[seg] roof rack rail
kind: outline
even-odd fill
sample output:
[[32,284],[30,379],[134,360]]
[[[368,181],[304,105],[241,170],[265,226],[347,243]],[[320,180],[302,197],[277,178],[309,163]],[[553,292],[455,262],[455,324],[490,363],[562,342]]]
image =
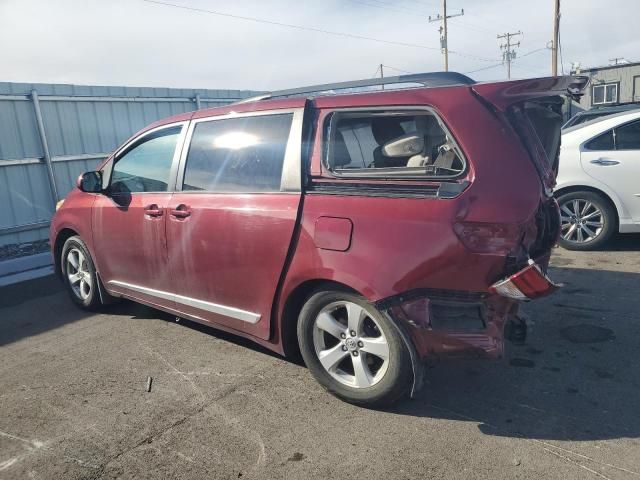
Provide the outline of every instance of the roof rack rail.
[[461,85],[471,85],[477,83],[465,75],[455,72],[430,72],[389,77],[358,80],[309,86],[276,91],[250,98],[244,99],[236,103],[248,103],[273,98],[293,96],[339,90],[377,86],[412,83],[420,84],[426,87],[435,87]]

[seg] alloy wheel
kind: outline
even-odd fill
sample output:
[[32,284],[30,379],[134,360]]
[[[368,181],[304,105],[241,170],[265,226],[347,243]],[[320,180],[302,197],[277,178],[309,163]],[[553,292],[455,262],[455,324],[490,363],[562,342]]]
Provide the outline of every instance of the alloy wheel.
[[586,243],[591,242],[597,238],[601,233],[605,225],[604,221],[604,217],[601,209],[592,202],[586,199],[571,199],[564,203],[560,206],[561,214],[561,235],[564,240],[575,243]]
[[90,296],[92,288],[92,278],[85,255],[77,248],[71,248],[68,252],[66,258],[66,272],[68,281],[74,294],[80,299],[84,301]]
[[315,318],[313,332],[313,341],[316,355],[326,372],[339,382],[345,385],[356,388],[365,388],[373,386],[383,378],[389,365],[390,348],[384,333],[372,315],[363,307],[353,302],[347,301],[340,301],[331,303],[323,308]]

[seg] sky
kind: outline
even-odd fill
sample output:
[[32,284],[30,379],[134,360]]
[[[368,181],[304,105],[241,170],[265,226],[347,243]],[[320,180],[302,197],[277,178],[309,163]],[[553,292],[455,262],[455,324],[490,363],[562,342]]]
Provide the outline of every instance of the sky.
[[[444,69],[437,23],[430,23],[427,18],[441,12],[441,0],[159,0],[73,0],[0,0],[0,81],[193,88],[266,90],[366,78],[379,74],[378,64],[383,64],[384,75],[438,71]],[[465,13],[449,21],[450,70],[466,73],[478,80],[506,79],[506,68],[502,65],[498,34],[522,31],[511,75],[516,78],[550,75],[551,53],[546,47],[552,36],[554,0],[448,0],[448,14]],[[606,65],[614,56],[640,62],[640,36],[637,31],[640,14],[640,0],[561,0],[561,48],[564,71],[568,73],[573,61],[584,67]]]

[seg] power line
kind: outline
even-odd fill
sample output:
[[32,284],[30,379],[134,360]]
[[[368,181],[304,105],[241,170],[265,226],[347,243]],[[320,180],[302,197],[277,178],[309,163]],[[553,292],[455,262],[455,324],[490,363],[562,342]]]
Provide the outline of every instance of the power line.
[[418,44],[388,40],[343,32],[332,31],[311,27],[274,21],[252,17],[238,15],[217,11],[185,6],[156,0],[142,0],[143,2],[186,10],[214,15],[241,20],[290,28],[343,37],[392,45],[430,50],[440,50],[439,48]]
[[[199,13],[204,13],[224,17],[265,24],[330,35],[391,45],[413,48],[417,48],[429,50],[440,50],[440,48],[419,44],[382,39],[343,32],[333,31],[317,28],[268,20],[255,17],[242,16],[218,11],[186,6],[157,0],[141,0],[150,4],[176,8]],[[492,59],[488,59],[474,55],[456,51],[449,50],[449,53],[462,57],[484,61],[495,61]]]
[[491,34],[492,36],[496,33],[494,31],[478,26],[472,23],[467,22],[463,22],[459,20],[451,20],[450,22],[456,25],[473,30],[483,33]]
[[498,62],[498,63],[477,69],[465,72],[463,73],[465,74],[469,74],[478,72],[494,68],[501,66],[504,64],[502,62]]
[[454,50],[450,50],[448,51],[450,54],[454,54],[458,56],[484,62],[495,62],[496,60],[495,58],[491,59],[490,58],[482,57],[470,54],[462,53],[458,51]]
[[564,68],[563,55],[561,37],[561,30],[559,27],[558,32],[558,45],[560,57],[560,58],[561,71],[564,76]]
[[519,56],[519,58],[522,58],[530,55],[544,50],[548,50],[548,47],[542,47],[528,52]]
[[[364,0],[349,0],[350,2],[359,4],[378,8],[397,12],[414,17],[417,13],[417,15],[426,16],[428,13],[415,10],[400,7],[395,4],[377,0],[362,1]],[[377,3],[370,3],[371,1],[375,1]]]
[[405,70],[401,69],[391,66],[384,64],[383,66],[390,69],[397,71],[401,73],[410,74],[414,74],[414,72],[412,72]]

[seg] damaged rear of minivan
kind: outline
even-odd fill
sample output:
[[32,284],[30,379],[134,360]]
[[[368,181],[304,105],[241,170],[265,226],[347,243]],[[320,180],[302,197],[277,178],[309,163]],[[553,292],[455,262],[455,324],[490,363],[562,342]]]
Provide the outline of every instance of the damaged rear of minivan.
[[287,332],[295,326],[297,344],[310,371],[325,388],[347,401],[371,405],[386,404],[421,386],[424,359],[435,356],[470,356],[496,358],[503,356],[505,338],[518,342],[525,341],[526,324],[519,314],[519,303],[551,294],[557,287],[546,273],[551,250],[560,233],[559,209],[551,194],[557,172],[564,97],[578,95],[587,82],[583,77],[561,77],[479,84],[461,75],[438,86],[311,97],[304,111],[307,125],[303,149],[305,179],[299,224],[282,282],[277,309],[283,346],[287,344]]

